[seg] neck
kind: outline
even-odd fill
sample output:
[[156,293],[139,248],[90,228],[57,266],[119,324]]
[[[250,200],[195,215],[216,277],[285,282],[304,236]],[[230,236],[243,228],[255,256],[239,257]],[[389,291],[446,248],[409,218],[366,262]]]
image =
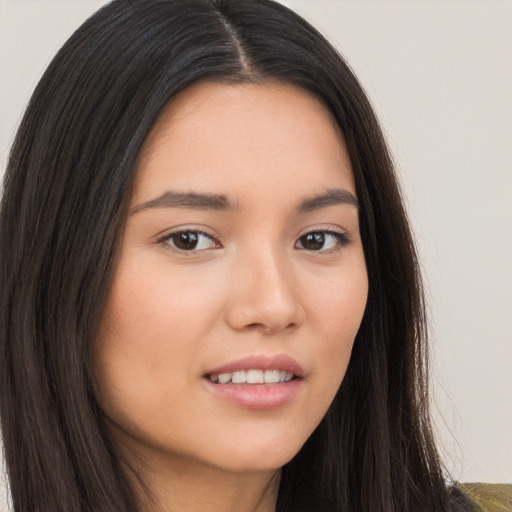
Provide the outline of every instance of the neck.
[[139,458],[135,465],[132,459],[127,474],[140,504],[140,510],[151,512],[275,512],[281,470],[250,472],[228,471],[192,461],[179,460],[174,456],[170,458],[162,457],[157,461],[153,458],[150,464],[141,464]]

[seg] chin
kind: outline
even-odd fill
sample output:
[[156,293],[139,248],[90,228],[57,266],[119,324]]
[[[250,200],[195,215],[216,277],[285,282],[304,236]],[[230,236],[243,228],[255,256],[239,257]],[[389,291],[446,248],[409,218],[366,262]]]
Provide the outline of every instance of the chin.
[[231,446],[223,452],[221,459],[223,463],[219,465],[217,459],[217,465],[221,466],[226,470],[232,472],[264,472],[275,471],[281,468],[293,459],[301,449],[303,443],[298,443],[290,444],[281,440],[271,443],[248,443]]

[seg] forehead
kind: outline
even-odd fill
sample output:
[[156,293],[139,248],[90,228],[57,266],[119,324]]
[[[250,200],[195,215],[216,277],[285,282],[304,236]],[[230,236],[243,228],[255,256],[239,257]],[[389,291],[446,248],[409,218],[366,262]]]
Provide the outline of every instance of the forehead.
[[243,195],[264,184],[289,189],[322,188],[338,186],[354,191],[352,171],[341,131],[328,110],[312,95],[292,85],[280,83],[246,84],[229,84],[214,82],[201,82],[184,90],[168,103],[150,132],[140,152],[137,168],[136,199],[144,199],[153,194],[161,192],[162,188],[201,189],[205,192],[239,192]]

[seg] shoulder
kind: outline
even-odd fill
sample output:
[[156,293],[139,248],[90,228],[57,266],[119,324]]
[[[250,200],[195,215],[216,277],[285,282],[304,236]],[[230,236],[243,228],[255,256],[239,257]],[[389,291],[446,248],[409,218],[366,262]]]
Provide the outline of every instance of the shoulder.
[[453,512],[512,512],[512,484],[465,483],[457,483],[450,488],[450,497],[451,507]]

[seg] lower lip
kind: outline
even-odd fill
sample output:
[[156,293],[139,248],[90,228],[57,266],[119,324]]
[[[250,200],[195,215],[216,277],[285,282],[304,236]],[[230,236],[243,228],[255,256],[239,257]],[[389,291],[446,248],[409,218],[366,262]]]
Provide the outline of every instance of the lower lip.
[[255,410],[273,410],[284,406],[289,403],[297,396],[301,389],[303,384],[302,379],[297,378],[290,381],[277,384],[217,384],[205,379],[207,386],[215,395],[240,408]]

